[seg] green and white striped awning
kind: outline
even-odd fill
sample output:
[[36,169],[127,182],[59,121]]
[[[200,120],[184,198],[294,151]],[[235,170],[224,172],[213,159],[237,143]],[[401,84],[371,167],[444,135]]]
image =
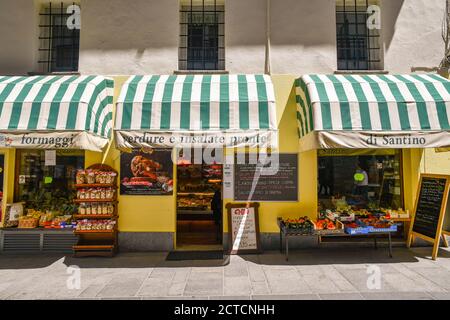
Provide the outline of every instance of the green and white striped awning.
[[[180,136],[198,134],[213,137],[228,135],[246,136],[247,138],[274,132],[277,128],[274,90],[270,77],[266,75],[148,75],[146,76],[133,76],[128,79],[123,87],[117,103],[117,110],[115,127],[118,146],[125,148],[139,147],[141,145],[156,145],[150,137],[176,135]],[[172,143],[161,142],[162,145],[176,145],[176,139],[172,138]],[[148,138],[146,143],[143,139],[144,135]],[[209,140],[200,140],[204,142]]]
[[[17,76],[5,77],[0,77],[0,148],[3,144],[13,147],[34,147],[51,148],[53,144],[57,148],[76,148],[100,151],[108,141],[112,131],[112,110],[113,80],[98,76],[41,76],[21,77]],[[71,139],[69,143],[62,145],[54,140],[58,138]],[[18,144],[19,139],[22,143]]]
[[415,148],[426,147],[441,147],[450,145],[450,81],[440,76],[433,74],[414,74],[410,75],[306,75],[296,80],[298,132],[303,141],[308,143],[305,149],[318,148],[331,148],[348,147],[353,148],[376,147]]

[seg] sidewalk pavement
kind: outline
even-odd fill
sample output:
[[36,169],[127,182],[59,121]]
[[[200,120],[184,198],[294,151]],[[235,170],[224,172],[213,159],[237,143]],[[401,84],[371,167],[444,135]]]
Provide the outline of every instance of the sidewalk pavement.
[[[442,248],[437,262],[430,259],[431,248],[394,248],[394,258],[389,258],[384,249],[342,247],[292,251],[288,263],[283,255],[277,252],[269,252],[259,255],[231,256],[226,263],[214,260],[194,261],[165,261],[167,253],[124,253],[112,258],[89,258],[77,259],[70,256],[0,256],[0,299],[228,299],[232,300],[267,299],[297,300],[304,299],[450,299],[450,251]],[[78,269],[80,276],[80,288],[69,289],[68,284],[76,286]]]

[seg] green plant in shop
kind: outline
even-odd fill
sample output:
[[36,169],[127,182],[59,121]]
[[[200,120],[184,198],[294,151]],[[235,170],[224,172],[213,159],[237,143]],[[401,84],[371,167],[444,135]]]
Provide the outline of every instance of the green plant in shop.
[[66,190],[57,189],[51,190],[44,188],[40,188],[35,192],[31,192],[28,197],[28,199],[24,199],[26,202],[26,207],[32,209],[46,211],[56,211],[62,213],[60,214],[68,215],[72,214],[76,212],[77,206],[73,203],[74,193]]

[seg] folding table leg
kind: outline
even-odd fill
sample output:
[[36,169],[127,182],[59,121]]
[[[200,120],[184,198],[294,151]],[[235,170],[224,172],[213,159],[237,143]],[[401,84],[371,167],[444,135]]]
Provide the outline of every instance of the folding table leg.
[[280,230],[279,238],[280,242],[280,253],[282,253],[282,231]]
[[286,234],[285,239],[286,244],[285,242],[286,257],[286,261],[290,260],[289,259],[289,245],[288,238],[289,238]]
[[391,238],[391,234],[389,231],[388,233],[389,249],[389,255],[391,259],[393,257],[392,252],[392,245]]

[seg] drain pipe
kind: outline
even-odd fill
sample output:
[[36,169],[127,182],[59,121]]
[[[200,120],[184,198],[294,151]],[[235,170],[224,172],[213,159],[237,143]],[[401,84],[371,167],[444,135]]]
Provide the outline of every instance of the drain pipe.
[[271,37],[270,33],[271,27],[271,17],[270,13],[271,5],[271,0],[266,0],[266,48],[265,69],[265,74],[270,75],[271,75],[271,42],[270,37]]

